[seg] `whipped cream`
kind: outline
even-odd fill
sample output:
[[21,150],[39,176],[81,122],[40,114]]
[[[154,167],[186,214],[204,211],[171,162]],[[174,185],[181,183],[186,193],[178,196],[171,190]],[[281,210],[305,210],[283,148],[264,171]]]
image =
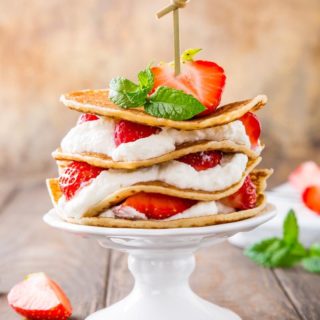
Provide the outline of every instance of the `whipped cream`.
[[187,131],[170,128],[162,128],[161,132],[132,142],[123,143],[118,146],[115,145],[114,136],[115,120],[106,118],[101,118],[98,120],[85,122],[77,125],[68,132],[61,142],[61,148],[63,152],[74,153],[92,152],[106,154],[115,161],[136,161],[154,158],[175,150],[176,146],[187,142],[208,141],[220,141],[227,140],[250,147],[250,140],[246,133],[245,128],[241,121],[237,120],[227,124],[215,127],[198,130]]
[[[234,212],[234,209],[225,205],[218,201],[199,201],[194,205],[182,212],[174,215],[166,219],[161,220],[164,221],[170,221],[180,219],[191,218],[211,215]],[[133,208],[128,206],[122,206],[120,205],[107,210],[98,216],[100,217],[128,219],[133,220],[148,220],[147,216]]]
[[212,168],[201,171],[197,171],[190,165],[177,161],[171,161],[166,163],[132,171],[120,170],[104,170],[94,179],[89,184],[84,186],[78,190],[72,199],[68,200],[63,196],[58,200],[57,209],[62,213],[69,217],[81,217],[88,210],[96,205],[110,194],[124,187],[143,182],[160,181],[182,189],[192,189],[212,192],[222,190],[229,187],[241,179],[247,165],[248,157],[244,154],[239,153],[230,155],[224,155],[220,164]]

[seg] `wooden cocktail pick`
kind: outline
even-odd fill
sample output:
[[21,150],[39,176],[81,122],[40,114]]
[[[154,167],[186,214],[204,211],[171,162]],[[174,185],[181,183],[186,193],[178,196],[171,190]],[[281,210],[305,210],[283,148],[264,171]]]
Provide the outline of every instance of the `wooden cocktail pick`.
[[180,48],[179,27],[179,10],[180,8],[184,8],[189,1],[190,0],[171,0],[171,4],[167,6],[161,10],[156,14],[157,18],[160,18],[171,12],[173,12],[173,18],[174,40],[174,58],[175,74],[176,76],[180,74]]

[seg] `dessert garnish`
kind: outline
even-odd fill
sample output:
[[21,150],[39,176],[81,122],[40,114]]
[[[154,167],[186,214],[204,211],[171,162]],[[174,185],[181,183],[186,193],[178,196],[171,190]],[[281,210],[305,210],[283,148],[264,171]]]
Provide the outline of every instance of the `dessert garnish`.
[[58,284],[52,280],[44,273],[35,273],[27,276],[24,280],[13,287],[8,294],[8,303],[16,312],[30,320],[66,320],[72,315],[72,307],[68,298]]
[[221,97],[225,82],[225,78],[224,70],[214,62],[199,60],[193,60],[194,55],[201,49],[189,49],[182,54],[181,58],[183,66],[182,72],[176,77],[172,64],[163,63],[155,67],[148,67],[138,74],[139,85],[129,80],[122,77],[113,78],[110,82],[109,87],[109,97],[112,102],[123,108],[134,108],[144,106],[144,111],[156,117],[174,120],[186,120],[200,114],[204,115],[214,111],[220,102]]
[[292,267],[300,263],[307,271],[315,273],[320,273],[320,243],[314,243],[308,248],[304,247],[299,238],[299,227],[295,212],[291,209],[288,213],[283,224],[283,233],[282,238],[274,237],[263,240],[247,248],[244,252],[246,256],[247,256],[256,263],[267,268],[287,268]]
[[314,161],[308,161],[303,163],[299,166],[290,174],[289,179],[290,184],[300,193],[302,200],[306,207],[307,207],[314,212],[320,215],[320,168]]

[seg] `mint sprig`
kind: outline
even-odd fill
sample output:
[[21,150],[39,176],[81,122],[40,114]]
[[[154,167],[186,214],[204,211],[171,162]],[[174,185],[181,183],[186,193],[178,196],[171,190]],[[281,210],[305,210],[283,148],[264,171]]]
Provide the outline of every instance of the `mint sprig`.
[[205,110],[205,107],[195,98],[191,95],[184,93],[183,91],[163,86],[158,87],[156,91],[149,96],[148,94],[152,89],[154,85],[154,76],[149,66],[146,69],[138,73],[138,77],[139,85],[129,80],[122,77],[113,78],[110,82],[109,87],[109,97],[112,102],[125,109],[144,106],[145,111],[154,116],[179,121],[188,120]]
[[268,268],[282,267],[285,268],[292,267],[298,263],[302,263],[302,266],[308,271],[316,273],[320,273],[320,244],[316,243],[307,249],[299,242],[299,228],[295,212],[291,209],[287,215],[283,225],[283,234],[282,238],[270,238],[257,243],[244,250],[244,254],[258,264]]

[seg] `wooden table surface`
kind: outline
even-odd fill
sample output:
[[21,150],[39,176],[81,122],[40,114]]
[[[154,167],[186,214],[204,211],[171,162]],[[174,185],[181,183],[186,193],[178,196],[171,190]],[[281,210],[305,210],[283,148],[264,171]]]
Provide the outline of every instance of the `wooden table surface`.
[[[7,305],[6,296],[11,287],[29,273],[40,271],[44,271],[62,286],[71,300],[74,310],[73,319],[83,319],[92,312],[117,301],[126,295],[134,284],[127,268],[126,255],[101,248],[96,241],[81,238],[51,228],[42,222],[42,216],[51,206],[43,180],[15,185],[0,184],[0,319],[21,319]],[[204,249],[197,254],[197,267],[191,278],[192,287],[200,296],[232,309],[244,319],[275,320],[320,320],[320,312],[319,296],[320,290],[320,277],[297,268],[288,270],[270,270],[259,267],[243,256],[242,251],[226,243]]]

